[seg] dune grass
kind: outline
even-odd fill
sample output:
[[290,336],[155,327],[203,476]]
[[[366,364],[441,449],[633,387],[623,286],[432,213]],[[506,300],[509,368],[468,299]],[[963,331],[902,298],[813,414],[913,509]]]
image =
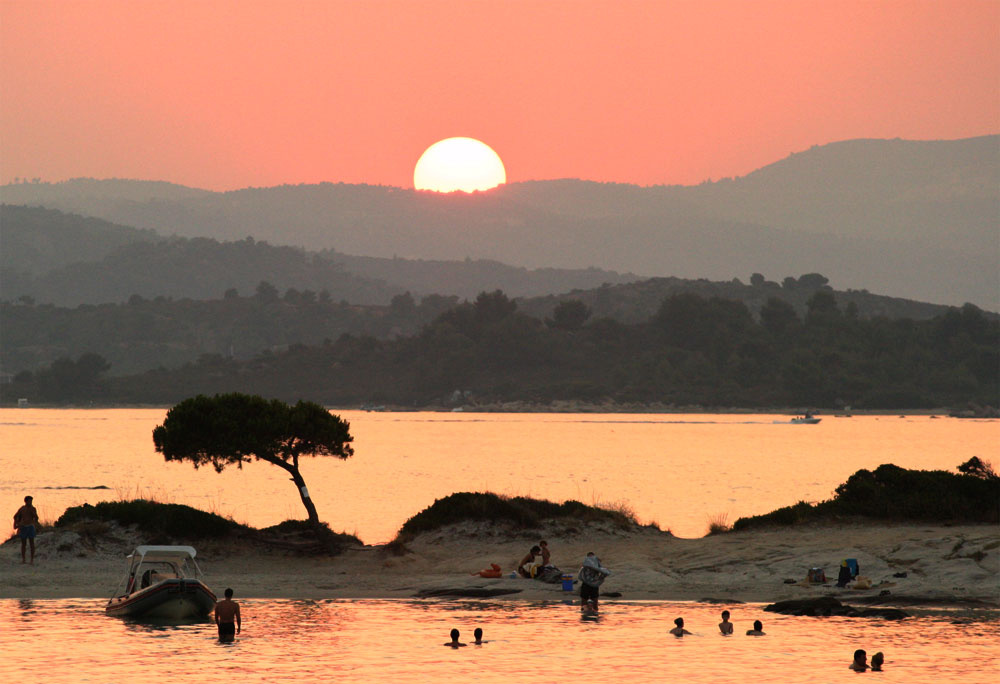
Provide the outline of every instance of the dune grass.
[[707,536],[724,533],[732,531],[733,526],[728,521],[728,513],[720,513],[709,517]]

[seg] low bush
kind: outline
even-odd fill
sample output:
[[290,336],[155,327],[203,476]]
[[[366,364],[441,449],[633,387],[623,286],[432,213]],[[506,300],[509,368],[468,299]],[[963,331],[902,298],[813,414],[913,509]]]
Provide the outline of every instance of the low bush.
[[898,521],[1000,523],[1000,478],[990,477],[989,465],[967,468],[958,474],[945,471],[909,470],[890,464],[883,464],[874,471],[859,470],[844,483],[836,488],[836,497],[814,505],[803,502],[762,515],[738,519],[733,526],[734,531],[756,527],[826,521],[839,518],[862,517]]
[[102,502],[95,505],[85,504],[67,509],[55,523],[55,527],[69,527],[84,521],[113,521],[123,526],[133,525],[151,537],[173,539],[205,539],[222,538],[239,531],[247,532],[251,529],[224,517],[179,504],[162,503],[140,499],[128,501]]
[[558,504],[550,501],[521,497],[508,497],[486,492],[482,493],[459,492],[437,500],[431,505],[405,522],[396,537],[396,541],[405,541],[421,533],[469,520],[476,521],[507,522],[519,528],[528,529],[538,527],[544,519],[566,519],[578,522],[607,522],[623,529],[638,525],[637,520],[621,504],[613,509],[586,505],[574,500]]

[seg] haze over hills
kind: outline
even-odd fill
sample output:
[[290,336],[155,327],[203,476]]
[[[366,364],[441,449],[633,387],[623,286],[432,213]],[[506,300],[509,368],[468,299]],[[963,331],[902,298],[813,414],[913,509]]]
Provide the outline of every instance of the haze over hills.
[[329,250],[319,253],[247,239],[227,242],[206,238],[168,238],[151,231],[112,224],[102,220],[36,207],[0,205],[0,297],[10,300],[28,297],[40,304],[67,306],[124,302],[134,295],[145,298],[166,297],[216,300],[231,288],[244,295],[251,295],[262,280],[283,292],[291,288],[361,305],[388,304],[393,296],[408,291],[418,296],[434,294],[473,299],[481,291],[503,290],[513,296],[534,296],[639,280],[640,276],[593,269],[527,269],[485,260],[435,261],[356,257]]
[[821,272],[840,286],[945,304],[971,302],[994,311],[1000,307],[1000,276],[997,231],[1000,204],[1000,135],[953,141],[855,140],[815,147],[742,177],[689,187],[671,186],[643,187],[569,180],[515,183],[481,195],[439,195],[388,187],[330,184],[257,188],[221,193],[130,181],[69,181],[64,183],[7,185],[1,190],[4,202],[42,205],[170,234],[239,240],[249,236],[272,243],[374,257],[408,256],[431,260],[491,259],[526,267],[598,268],[652,275],[725,280],[758,271],[773,279],[791,273]]

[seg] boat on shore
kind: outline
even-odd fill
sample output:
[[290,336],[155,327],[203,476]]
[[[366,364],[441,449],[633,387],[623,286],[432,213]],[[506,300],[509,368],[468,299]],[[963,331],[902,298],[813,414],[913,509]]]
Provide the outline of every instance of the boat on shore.
[[118,617],[148,617],[178,619],[205,617],[215,608],[216,596],[200,578],[202,573],[195,560],[196,550],[189,546],[140,545],[127,558],[127,570],[124,578],[106,605],[105,611],[107,615]]

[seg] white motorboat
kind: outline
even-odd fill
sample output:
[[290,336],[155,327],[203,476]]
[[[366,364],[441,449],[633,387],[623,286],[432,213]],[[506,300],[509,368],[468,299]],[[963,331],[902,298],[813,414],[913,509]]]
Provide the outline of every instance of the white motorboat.
[[[203,574],[195,560],[196,550],[190,546],[141,545],[137,547],[127,558],[127,570],[124,578],[105,608],[106,614],[119,617],[150,617],[180,619],[207,616],[215,608],[216,596],[199,577]],[[189,563],[193,567],[194,575],[190,572]]]

